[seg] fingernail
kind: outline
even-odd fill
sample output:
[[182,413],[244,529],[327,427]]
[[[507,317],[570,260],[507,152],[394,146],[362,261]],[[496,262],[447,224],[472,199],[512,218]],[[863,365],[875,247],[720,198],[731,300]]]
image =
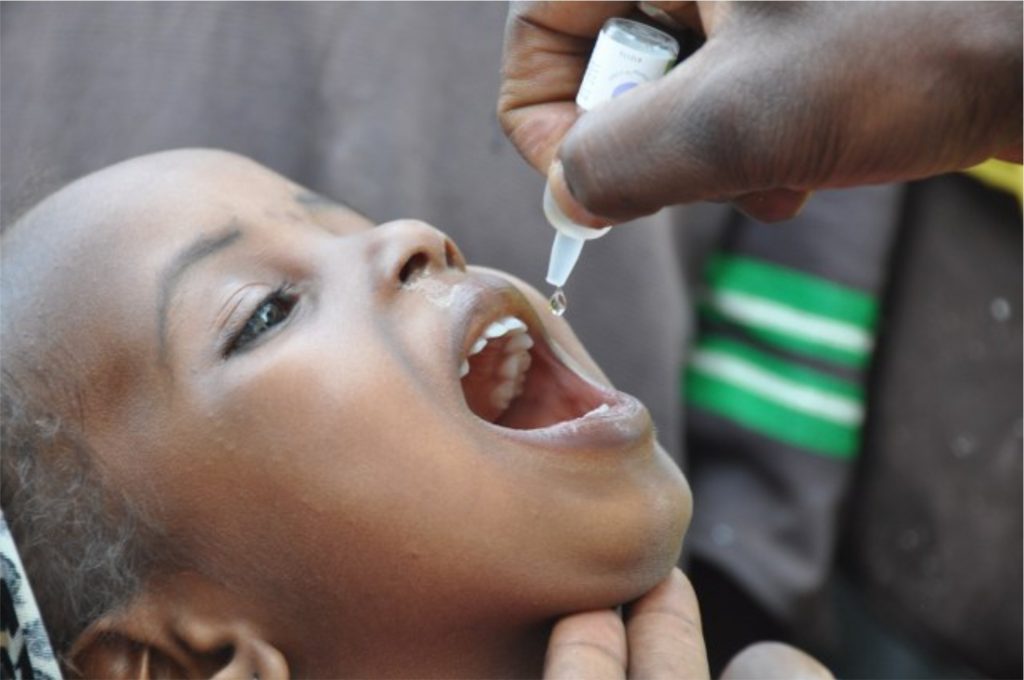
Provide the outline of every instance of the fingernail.
[[783,221],[793,218],[799,213],[810,196],[810,192],[787,189],[770,190],[755,192],[738,197],[733,201],[734,207],[746,215],[760,221],[770,223]]
[[610,221],[593,214],[585,209],[572,195],[565,180],[563,168],[561,161],[556,160],[551,163],[548,174],[548,181],[552,195],[564,214],[576,224],[596,228],[603,228],[609,226]]
[[637,4],[640,11],[655,21],[665,26],[673,29],[680,30],[684,28],[682,24],[665,11],[655,6],[649,2],[641,2]]

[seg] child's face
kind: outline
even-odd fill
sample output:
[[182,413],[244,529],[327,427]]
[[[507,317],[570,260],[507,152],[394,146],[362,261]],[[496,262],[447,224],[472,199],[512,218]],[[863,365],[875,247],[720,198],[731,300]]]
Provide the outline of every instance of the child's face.
[[[649,418],[640,403],[611,389],[563,322],[547,312],[539,294],[501,274],[465,268],[457,250],[439,231],[415,221],[376,226],[247,160],[217,152],[183,151],[145,157],[108,169],[66,189],[9,237],[9,253],[28,252],[6,274],[21,279],[5,301],[24,331],[6,352],[32,351],[80,385],[86,434],[107,471],[165,527],[201,573],[231,584],[280,616],[308,627],[341,625],[311,612],[336,611],[368,638],[393,629],[426,632],[430,625],[524,619],[619,603],[652,587],[676,560],[690,510],[689,492],[680,473],[655,442]],[[526,325],[532,348],[516,328],[470,359],[470,374],[460,382],[460,365],[488,324],[511,316]],[[505,411],[502,393],[521,385],[524,391]],[[529,354],[528,371],[514,364]]]

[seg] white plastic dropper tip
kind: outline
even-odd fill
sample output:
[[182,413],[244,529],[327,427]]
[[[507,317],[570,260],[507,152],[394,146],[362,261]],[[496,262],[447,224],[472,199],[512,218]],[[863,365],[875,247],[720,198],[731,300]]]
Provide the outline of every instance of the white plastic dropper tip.
[[546,279],[548,283],[559,288],[565,285],[581,253],[584,243],[584,239],[579,239],[561,232],[557,232],[553,242]]

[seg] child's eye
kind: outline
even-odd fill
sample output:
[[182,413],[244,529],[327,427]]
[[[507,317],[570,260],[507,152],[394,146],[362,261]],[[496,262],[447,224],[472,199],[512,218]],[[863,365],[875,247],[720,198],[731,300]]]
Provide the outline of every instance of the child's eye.
[[243,350],[267,331],[286,320],[296,304],[297,296],[289,292],[287,288],[283,286],[269,295],[260,303],[241,329],[228,344],[224,356],[229,356],[234,353]]

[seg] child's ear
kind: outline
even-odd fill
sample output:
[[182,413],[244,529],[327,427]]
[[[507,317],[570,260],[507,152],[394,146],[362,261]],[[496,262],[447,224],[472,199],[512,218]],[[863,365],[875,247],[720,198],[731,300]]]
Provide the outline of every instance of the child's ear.
[[203,678],[283,680],[290,676],[285,657],[253,627],[241,613],[223,601],[220,606],[210,606],[220,598],[189,597],[177,587],[170,591],[144,591],[122,606],[91,624],[76,640],[68,656],[69,665],[76,675],[86,678],[129,678],[146,679],[173,678]]

